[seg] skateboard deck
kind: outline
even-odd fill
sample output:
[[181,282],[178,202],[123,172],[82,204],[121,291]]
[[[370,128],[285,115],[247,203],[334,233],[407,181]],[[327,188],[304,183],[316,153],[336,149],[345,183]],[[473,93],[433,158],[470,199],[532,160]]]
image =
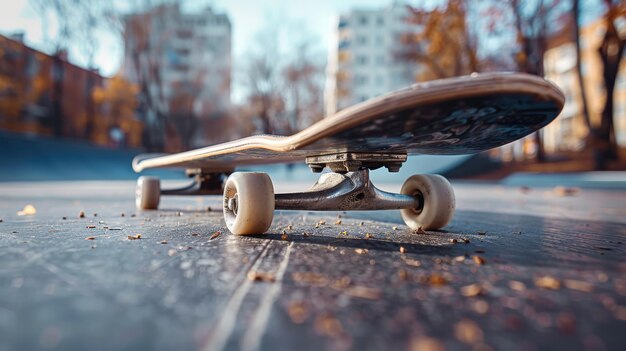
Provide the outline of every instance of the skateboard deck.
[[514,73],[492,73],[445,79],[422,83],[363,102],[336,113],[291,136],[259,135],[171,155],[140,154],[133,161],[133,169],[137,172],[152,168],[200,168],[206,170],[232,169],[242,165],[265,164],[302,161],[308,156],[347,153],[372,153],[437,154],[444,155],[476,153],[507,144],[528,135],[550,123],[560,112],[564,103],[564,96],[556,86],[540,77]]

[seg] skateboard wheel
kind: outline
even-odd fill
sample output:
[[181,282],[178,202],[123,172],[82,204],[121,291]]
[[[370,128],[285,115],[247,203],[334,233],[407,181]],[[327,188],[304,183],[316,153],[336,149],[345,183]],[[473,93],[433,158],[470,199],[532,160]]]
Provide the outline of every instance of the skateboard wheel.
[[420,205],[418,208],[406,209],[401,209],[401,215],[406,225],[413,229],[417,229],[420,227],[425,230],[435,230],[443,227],[449,223],[453,216],[455,208],[455,197],[453,189],[447,179],[439,175],[413,175],[405,181],[401,189],[402,194],[410,195],[418,199]]
[[261,234],[267,231],[272,223],[275,204],[274,192],[272,183],[270,177],[264,173],[242,172],[235,172],[229,176],[224,186],[223,209],[225,221],[228,228],[232,233],[237,235],[256,234]]
[[160,198],[160,179],[157,177],[146,176],[142,176],[137,179],[136,194],[136,207],[141,210],[157,209],[159,204]]

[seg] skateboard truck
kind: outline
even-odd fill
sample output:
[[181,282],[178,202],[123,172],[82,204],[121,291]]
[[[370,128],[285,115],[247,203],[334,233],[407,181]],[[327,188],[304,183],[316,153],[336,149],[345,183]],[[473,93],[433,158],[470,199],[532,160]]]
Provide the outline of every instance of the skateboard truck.
[[186,169],[185,174],[194,180],[189,184],[179,188],[161,189],[160,181],[158,177],[143,176],[138,179],[136,191],[136,206],[141,209],[157,209],[161,195],[218,195],[223,193],[224,185],[226,178],[234,171],[231,169],[217,170],[213,169],[209,171],[199,168]]
[[410,208],[420,212],[423,206],[423,197],[415,197],[410,195],[389,193],[378,189],[371,182],[369,178],[369,170],[365,168],[343,174],[335,173],[324,173],[309,191],[303,192],[275,195],[275,209],[282,210],[312,210],[325,211],[348,210],[384,210]]
[[228,228],[233,234],[258,234],[267,231],[271,226],[274,210],[306,210],[329,211],[378,210],[399,209],[404,222],[412,229],[438,229],[449,223],[454,212],[455,203],[454,192],[449,182],[441,175],[415,175],[408,178],[402,186],[400,193],[390,193],[376,188],[370,180],[369,170],[384,167],[396,172],[407,158],[405,154],[359,153],[340,153],[329,155],[313,156],[307,157],[306,161],[315,173],[328,166],[333,172],[323,174],[309,191],[281,194],[274,194],[272,182],[267,173],[235,172],[227,180],[224,187],[223,208],[225,221]]
[[309,166],[312,172],[317,173],[321,173],[324,168],[328,167],[332,172],[344,174],[348,172],[353,172],[364,168],[372,170],[385,166],[389,172],[398,172],[403,163],[407,160],[407,153],[361,153],[345,152],[339,153],[315,156],[310,156],[306,157],[306,162]]
[[183,187],[171,189],[161,189],[161,195],[212,195],[221,194],[223,191],[223,184],[228,175],[233,172],[233,170],[223,171],[219,171],[211,170],[210,172],[202,169],[186,169],[185,173],[189,178],[193,178],[192,183]]

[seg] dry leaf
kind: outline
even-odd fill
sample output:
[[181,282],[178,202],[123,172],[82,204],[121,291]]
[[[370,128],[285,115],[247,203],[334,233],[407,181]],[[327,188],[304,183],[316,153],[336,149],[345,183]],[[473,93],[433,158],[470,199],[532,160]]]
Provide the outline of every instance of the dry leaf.
[[343,335],[344,331],[341,322],[330,314],[325,313],[317,317],[314,324],[315,331],[319,334],[333,338],[337,338]]
[[33,215],[37,213],[36,208],[32,205],[30,204],[26,204],[22,210],[17,212],[17,215],[20,216]]
[[312,285],[320,286],[324,286],[328,285],[329,281],[327,277],[321,274],[312,272],[295,272],[291,274],[294,281]]
[[371,288],[363,286],[353,286],[343,291],[344,293],[350,296],[355,297],[373,300],[377,300],[381,298],[382,294],[379,288]]
[[526,286],[523,282],[512,280],[511,279],[508,284],[511,289],[514,290],[518,291],[522,291],[526,290]]
[[85,218],[85,212],[81,210],[78,215],[79,218]]
[[251,271],[247,273],[247,278],[252,281],[273,282],[275,281],[275,277],[273,274],[264,272],[256,271]]
[[218,238],[221,234],[221,232],[220,231],[216,231],[214,234],[213,233],[209,239],[210,240],[212,240]]
[[404,254],[405,252],[406,254],[407,250],[405,247],[401,246],[399,250],[400,252]]
[[481,265],[486,264],[486,260],[483,257],[476,255],[472,257],[473,261],[478,265]]
[[557,186],[553,189],[553,193],[557,196],[562,196],[560,197],[569,196],[573,196],[577,195],[580,191],[580,188],[572,187]]
[[310,309],[306,303],[302,301],[295,301],[290,303],[287,307],[287,311],[289,316],[293,322],[297,324],[301,324],[305,322],[310,313]]
[[464,343],[472,345],[481,342],[483,339],[483,333],[479,326],[475,322],[468,319],[463,319],[455,325],[455,337],[460,341]]
[[423,229],[420,225],[415,231],[414,229],[414,233],[419,234],[427,234],[427,232],[423,230]]
[[434,338],[424,336],[420,336],[412,339],[411,341],[409,351],[445,351],[445,347],[442,342]]
[[463,296],[470,297],[474,297],[482,294],[485,292],[483,288],[480,284],[472,284],[462,287],[460,291]]
[[403,258],[404,262],[408,265],[415,267],[420,267],[421,265],[421,261],[404,257]]
[[91,237],[86,237],[85,240],[95,240],[96,238],[97,237],[89,236]]
[[582,281],[574,280],[563,280],[563,284],[566,288],[583,292],[592,292],[593,290],[593,285],[590,283]]
[[360,248],[358,248],[354,250],[357,254],[364,254],[368,253],[368,250],[366,249]]
[[536,286],[541,288],[548,289],[556,290],[560,289],[561,284],[560,281],[550,276],[545,276],[543,277],[536,278],[535,277],[534,282]]
[[425,283],[426,283],[432,286],[440,286],[448,284],[448,280],[443,276],[438,274],[433,274],[431,275],[426,277]]
[[127,236],[128,240],[137,240],[142,238],[141,234],[136,234],[135,236],[129,235]]

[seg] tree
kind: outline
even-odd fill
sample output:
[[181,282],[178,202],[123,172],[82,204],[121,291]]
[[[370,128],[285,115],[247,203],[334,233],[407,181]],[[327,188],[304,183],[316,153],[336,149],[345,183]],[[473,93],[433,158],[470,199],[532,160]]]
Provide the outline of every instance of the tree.
[[[65,77],[64,62],[69,60],[69,48],[71,44],[79,49],[78,51],[84,55],[89,68],[93,68],[94,57],[99,45],[97,31],[107,27],[109,23],[107,13],[111,13],[112,3],[104,1],[55,0],[29,0],[30,4],[42,20],[45,41],[48,45],[53,57],[52,74],[53,81],[52,88],[52,117],[55,135],[61,136],[63,132],[63,112],[61,104],[64,95],[63,84]],[[86,88],[88,91],[86,104],[88,114],[87,125],[84,132],[84,137],[89,138],[93,128],[95,111],[92,105],[89,92],[94,88],[95,83],[89,75]],[[54,18],[55,26],[50,26],[50,17]]]
[[117,75],[107,81],[103,87],[95,87],[92,93],[91,97],[96,108],[99,123],[94,129],[95,141],[105,144],[108,140],[108,134],[111,128],[117,128],[128,134],[134,135],[131,139],[130,144],[135,147],[140,145],[139,136],[138,125],[132,123],[137,105],[137,96],[139,91],[138,87],[119,75]]
[[414,62],[423,67],[417,80],[428,80],[462,75],[477,72],[481,70],[477,52],[477,39],[467,25],[467,0],[448,0],[443,5],[430,10],[415,7],[407,6],[409,13],[406,20],[411,26],[411,30],[401,36],[401,46],[396,55],[400,60]]
[[[324,77],[322,56],[315,46],[316,40],[298,23],[291,23],[279,20],[280,25],[274,25],[263,28],[257,33],[255,43],[248,52],[243,81],[245,85],[249,113],[260,122],[258,129],[261,133],[280,134],[291,134],[312,124],[323,116],[323,89]],[[288,30],[291,25],[298,29]]]
[[604,105],[598,122],[594,123],[589,112],[585,81],[585,77],[582,71],[582,57],[580,21],[581,23],[581,1],[573,0],[571,7],[577,55],[576,60],[576,67],[581,97],[583,120],[589,132],[585,145],[593,151],[596,169],[607,169],[607,161],[617,159],[617,148],[614,127],[613,115],[615,86],[626,42],[626,31],[622,28],[621,33],[618,27],[626,21],[626,4],[618,1],[603,0],[604,10],[603,14],[599,20],[603,22],[604,32],[597,51],[602,67],[602,79],[605,95]]
[[[539,0],[533,1],[511,0],[492,1],[486,0],[482,5],[486,5],[483,18],[487,18],[487,32],[508,36],[511,28],[515,34],[512,51],[516,71],[537,75],[543,77],[545,72],[543,62],[549,36],[564,26],[563,16],[567,9],[560,0]],[[536,161],[542,161],[546,158],[540,130],[532,134],[536,148]]]
[[602,111],[600,124],[598,128],[592,128],[592,137],[598,143],[599,149],[599,154],[597,158],[597,166],[602,169],[605,168],[604,158],[611,159],[617,159],[617,147],[615,138],[613,118],[614,106],[614,94],[617,77],[626,44],[626,31],[622,31],[621,36],[618,30],[618,22],[623,23],[626,19],[626,3],[620,1],[604,0],[605,9],[604,20],[606,24],[606,28],[601,46],[598,50],[603,66],[603,75],[605,90],[605,103]]
[[288,117],[288,125],[285,131],[290,134],[307,127],[323,117],[323,65],[315,59],[316,55],[311,53],[310,45],[310,41],[302,41],[296,48],[297,55],[289,62],[288,62],[283,70],[283,76],[286,105]]

